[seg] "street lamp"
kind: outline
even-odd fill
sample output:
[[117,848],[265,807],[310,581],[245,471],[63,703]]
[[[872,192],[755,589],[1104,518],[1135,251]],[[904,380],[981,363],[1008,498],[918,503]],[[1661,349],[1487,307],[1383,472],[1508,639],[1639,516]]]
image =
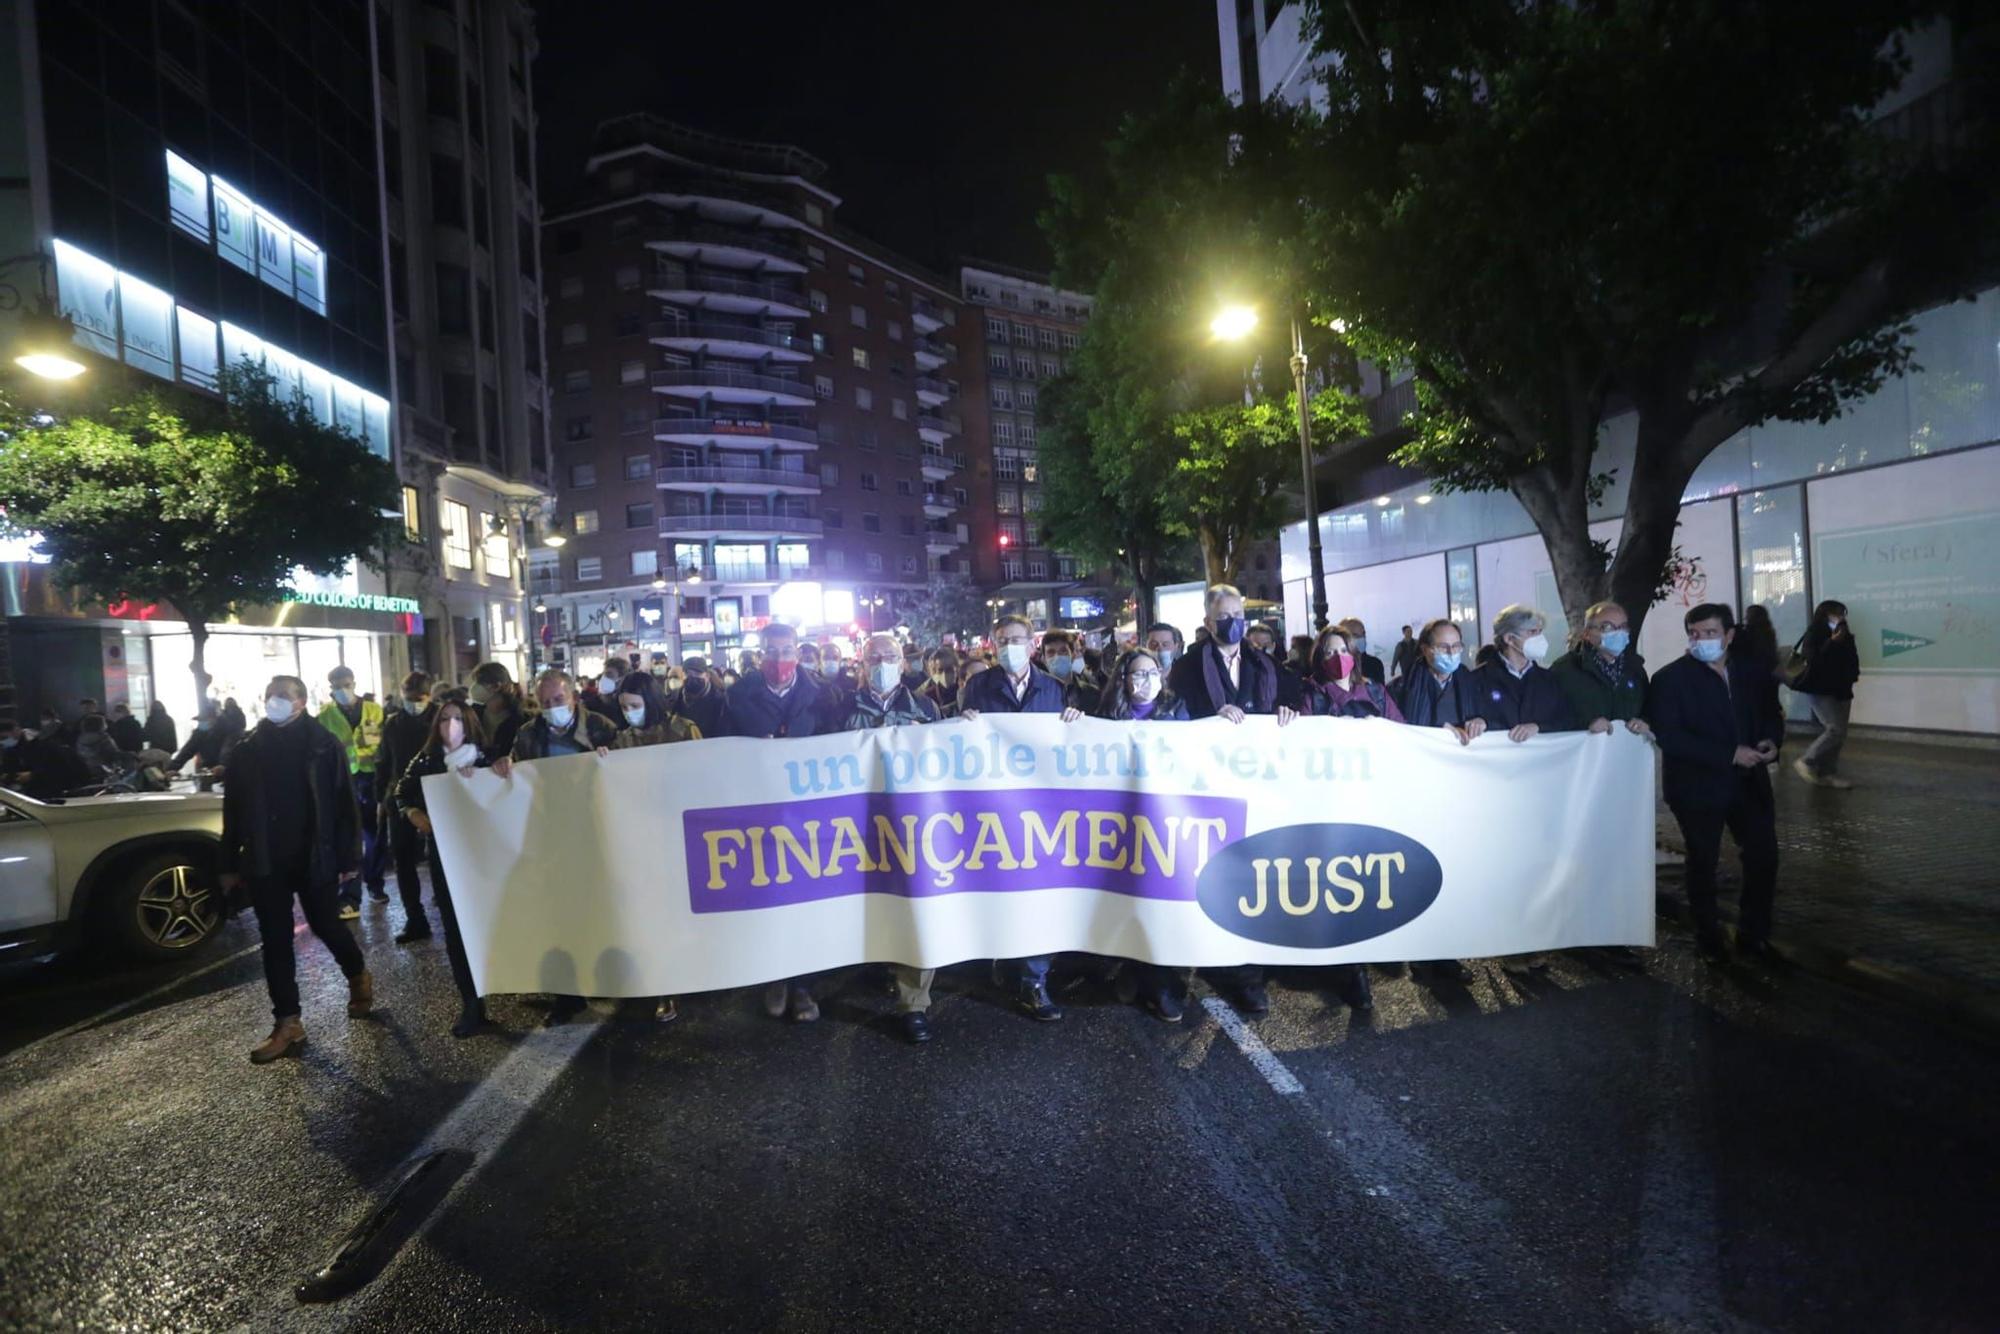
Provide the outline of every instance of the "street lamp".
[[[22,313],[14,358],[15,364],[41,378],[56,381],[70,380],[84,373],[87,365],[74,354],[75,323],[57,311],[48,290],[49,255],[35,251],[0,259],[0,274],[24,262],[36,264],[38,277],[34,308]],[[24,304],[21,288],[11,283],[0,283],[0,311],[21,310]]]
[[[1298,420],[1304,505],[1309,550],[1312,603],[1315,631],[1325,631],[1329,622],[1309,422],[1308,360],[1304,349],[1301,326],[1295,313],[1290,322],[1292,353],[1289,362],[1298,403]],[[1211,332],[1220,340],[1240,341],[1257,327],[1258,317],[1254,308],[1233,305],[1218,313],[1210,324]]]

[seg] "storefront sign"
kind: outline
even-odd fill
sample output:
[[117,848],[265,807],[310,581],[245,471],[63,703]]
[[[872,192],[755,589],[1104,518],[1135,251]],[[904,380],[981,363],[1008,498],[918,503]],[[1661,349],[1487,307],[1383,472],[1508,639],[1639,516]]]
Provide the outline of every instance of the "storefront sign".
[[117,327],[117,272],[113,266],[60,240],[54,243],[59,311],[75,324],[76,342],[113,359],[118,356]]
[[1815,587],[1846,602],[1863,672],[1874,674],[1914,674],[1944,672],[1984,675],[2000,673],[2000,512],[1986,512],[1896,525],[1815,533]]
[[715,632],[720,638],[731,639],[738,637],[741,632],[740,616],[741,602],[739,598],[717,598],[714,603],[714,622]]
[[[170,212],[176,226],[206,244],[212,239],[223,257],[319,314],[325,314],[325,255],[319,246],[290,227],[285,221],[221,179],[207,175],[199,167],[169,150],[166,154]],[[211,194],[214,201],[214,226],[211,234],[209,204]]]
[[186,383],[212,391],[219,386],[218,329],[216,322],[185,307],[177,307],[176,311],[179,339],[180,376]]
[[649,597],[634,600],[635,629],[640,633],[652,632],[657,633],[663,629],[666,624],[664,599],[657,597]]
[[416,614],[420,612],[419,603],[414,599],[365,593],[349,593],[288,590],[284,597],[285,601],[325,607],[387,613]]
[[235,189],[219,177],[211,178],[214,212],[215,239],[218,252],[227,260],[247,273],[256,274],[255,245],[255,211],[248,197]]
[[128,364],[164,378],[172,378],[174,365],[174,304],[170,295],[123,272],[118,275],[122,335],[123,359]]
[[690,617],[682,617],[679,623],[682,636],[697,634],[706,635],[715,633],[716,625],[714,619],[705,617],[698,618]]

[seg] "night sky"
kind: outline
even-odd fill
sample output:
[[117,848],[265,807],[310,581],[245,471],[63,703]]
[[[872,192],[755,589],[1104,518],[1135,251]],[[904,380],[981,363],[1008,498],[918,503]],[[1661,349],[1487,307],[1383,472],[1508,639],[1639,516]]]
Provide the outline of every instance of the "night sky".
[[597,120],[631,111],[652,111],[714,133],[797,144],[831,164],[824,184],[844,199],[837,217],[850,227],[943,272],[961,255],[1045,268],[1049,257],[1035,226],[1049,172],[1090,173],[1123,112],[1145,106],[1175,72],[1186,67],[1214,82],[1218,65],[1215,9],[1203,0],[1019,0],[1003,5],[822,0],[818,3],[715,4],[686,0],[537,0],[540,57],[534,69],[544,203],[559,207],[574,186]]

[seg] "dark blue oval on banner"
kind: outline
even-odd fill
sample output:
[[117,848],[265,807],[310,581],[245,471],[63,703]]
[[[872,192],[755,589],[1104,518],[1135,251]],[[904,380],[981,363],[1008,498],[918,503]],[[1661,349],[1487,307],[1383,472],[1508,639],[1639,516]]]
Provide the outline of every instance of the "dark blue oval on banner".
[[1322,949],[1348,945],[1378,937],[1416,919],[1436,901],[1442,889],[1442,868],[1436,857],[1417,840],[1384,828],[1355,824],[1305,824],[1265,830],[1221,848],[1202,869],[1197,882],[1197,900],[1206,915],[1225,930],[1253,941],[1295,948]]

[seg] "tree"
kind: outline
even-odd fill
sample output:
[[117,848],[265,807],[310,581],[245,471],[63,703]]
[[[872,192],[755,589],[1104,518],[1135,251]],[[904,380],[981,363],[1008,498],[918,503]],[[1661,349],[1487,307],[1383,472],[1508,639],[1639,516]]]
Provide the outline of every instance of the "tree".
[[[1093,292],[1093,314],[1065,380],[1044,398],[1045,529],[1081,554],[1109,547],[1131,570],[1147,611],[1159,563],[1188,537],[1199,540],[1211,581],[1238,567],[1243,544],[1273,534],[1286,509],[1277,489],[1296,471],[1296,425],[1274,432],[1284,412],[1290,319],[1300,287],[1300,210],[1271,122],[1233,107],[1212,88],[1185,77],[1170,86],[1158,110],[1127,118],[1107,148],[1104,181],[1093,189],[1072,178],[1055,178],[1041,224],[1055,254],[1057,281]],[[1248,303],[1265,315],[1250,340],[1219,347],[1208,328],[1222,306]],[[1343,386],[1329,384],[1317,393],[1328,424],[1353,420],[1331,410],[1354,401]],[[1309,354],[1324,367],[1329,331],[1308,321]]]
[[271,376],[247,362],[225,373],[222,403],[153,387],[66,419],[21,425],[0,452],[0,506],[11,534],[37,533],[57,583],[90,600],[109,603],[126,597],[172,605],[190,627],[197,696],[205,696],[207,627],[237,606],[280,602],[296,569],[336,576],[356,557],[377,554],[396,532],[394,470],[359,440],[316,420],[303,400],[281,400]]
[[[1912,151],[1869,117],[1907,68],[1901,38],[1939,7],[1895,0],[1741,0],[1727,5],[1543,4],[1517,0],[1414,6],[1361,1],[1309,4],[1305,32],[1326,67],[1323,115],[1265,108],[1266,119],[1292,125],[1316,301],[1348,322],[1357,351],[1417,371],[1420,409],[1397,460],[1427,472],[1442,489],[1510,490],[1542,533],[1571,623],[1591,601],[1610,595],[1639,623],[1670,560],[1681,497],[1700,462],[1737,431],[1772,419],[1826,422],[1910,364],[1907,315],[1970,289],[1980,228],[1991,224],[1992,139],[1965,137],[1956,153]],[[1628,409],[1636,415],[1636,451],[1623,478],[1598,457],[1607,417]],[[1618,484],[1627,491],[1616,553],[1588,535],[1590,508]]]
[[904,607],[901,618],[916,642],[928,648],[938,645],[947,635],[966,636],[983,632],[990,620],[984,600],[968,581],[958,576],[934,577],[926,588]]

